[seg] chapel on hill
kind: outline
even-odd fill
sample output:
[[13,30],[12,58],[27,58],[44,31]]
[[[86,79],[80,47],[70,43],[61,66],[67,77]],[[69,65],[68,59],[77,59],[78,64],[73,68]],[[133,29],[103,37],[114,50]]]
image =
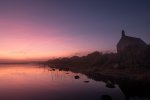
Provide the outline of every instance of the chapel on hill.
[[135,52],[143,49],[147,47],[148,46],[142,39],[134,37],[128,36],[126,35],[124,30],[122,30],[122,34],[121,38],[117,44],[117,53],[128,52],[131,50],[131,51],[135,51]]

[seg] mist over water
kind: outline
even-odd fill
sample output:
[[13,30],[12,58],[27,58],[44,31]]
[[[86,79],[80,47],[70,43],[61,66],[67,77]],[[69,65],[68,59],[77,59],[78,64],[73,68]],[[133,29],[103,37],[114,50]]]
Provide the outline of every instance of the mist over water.
[[[111,98],[113,100],[125,100],[125,97],[123,93],[116,83],[114,88],[110,88],[106,87],[106,83],[101,81],[99,82],[93,80],[84,75],[79,73],[75,73],[68,71],[60,71],[56,69],[54,70],[50,69],[52,68],[42,67],[38,67],[40,66],[26,64],[22,65],[17,64],[15,65],[0,65],[0,99],[3,100],[103,100],[103,98]],[[81,78],[76,79],[73,77],[77,75]]]

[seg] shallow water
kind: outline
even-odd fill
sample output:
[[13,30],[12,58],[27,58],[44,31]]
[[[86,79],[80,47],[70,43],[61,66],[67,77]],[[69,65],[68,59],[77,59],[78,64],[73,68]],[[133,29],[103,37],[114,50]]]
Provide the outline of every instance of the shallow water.
[[[78,73],[74,73],[69,71],[65,71],[53,70],[51,68],[45,67],[41,67],[34,65],[29,65],[25,64],[27,65],[0,65],[0,100],[124,100],[126,99],[124,94],[117,84],[114,84],[115,88],[109,88],[107,87],[105,82],[99,81],[95,81],[82,74]],[[73,77],[77,75],[81,78],[76,79]],[[143,99],[141,100],[150,100],[147,98]],[[137,99],[132,98],[135,100]]]

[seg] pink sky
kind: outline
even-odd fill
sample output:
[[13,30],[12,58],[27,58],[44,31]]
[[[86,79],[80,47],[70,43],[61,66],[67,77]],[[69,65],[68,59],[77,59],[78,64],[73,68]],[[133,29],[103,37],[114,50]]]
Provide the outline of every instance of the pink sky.
[[[75,54],[75,53],[86,52],[93,49],[88,49],[88,45],[87,45],[83,43],[87,41],[82,41],[79,36],[74,36],[62,34],[60,33],[64,33],[68,31],[64,29],[61,28],[63,27],[55,27],[43,25],[39,25],[36,23],[34,23],[24,20],[23,21],[15,18],[1,18],[0,21],[0,26],[2,26],[0,30],[1,35],[0,38],[0,46],[2,47],[0,51],[0,58],[7,59],[39,59],[55,57],[68,56]],[[80,41],[75,41],[75,40],[79,40]],[[87,51],[86,49],[87,47]]]
[[69,55],[81,54],[98,50],[99,51],[116,51],[116,45],[119,40],[121,36],[121,30],[124,29],[127,35],[143,39],[146,43],[150,42],[149,35],[150,30],[149,25],[150,27],[149,18],[150,18],[149,3],[141,1],[136,3],[135,6],[135,1],[127,0],[120,2],[109,2],[105,0],[101,1],[97,0],[93,1],[83,0],[0,0],[0,59],[44,59],[54,57],[71,56]]

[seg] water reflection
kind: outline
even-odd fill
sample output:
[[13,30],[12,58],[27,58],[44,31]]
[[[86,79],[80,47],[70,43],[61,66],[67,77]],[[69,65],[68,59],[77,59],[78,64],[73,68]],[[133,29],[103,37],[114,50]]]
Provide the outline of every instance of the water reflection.
[[[40,67],[33,65],[0,65],[0,100],[124,100],[126,99],[122,91],[117,84],[115,84],[110,81],[106,82],[100,81],[96,81],[92,79],[91,79],[84,75],[79,73],[74,73],[69,71],[65,71],[58,69],[53,69],[45,67]],[[75,76],[79,77],[76,81]]]
[[106,83],[106,87],[111,88],[115,88],[116,85],[114,84],[117,84],[122,92],[123,92],[124,95],[126,100],[150,100],[150,86],[149,82],[137,81],[133,80],[135,81],[131,80],[123,79],[115,79],[111,77],[105,76],[100,76],[95,74],[93,75],[91,74],[86,76],[88,76],[88,78],[90,78],[96,81],[102,81]]

